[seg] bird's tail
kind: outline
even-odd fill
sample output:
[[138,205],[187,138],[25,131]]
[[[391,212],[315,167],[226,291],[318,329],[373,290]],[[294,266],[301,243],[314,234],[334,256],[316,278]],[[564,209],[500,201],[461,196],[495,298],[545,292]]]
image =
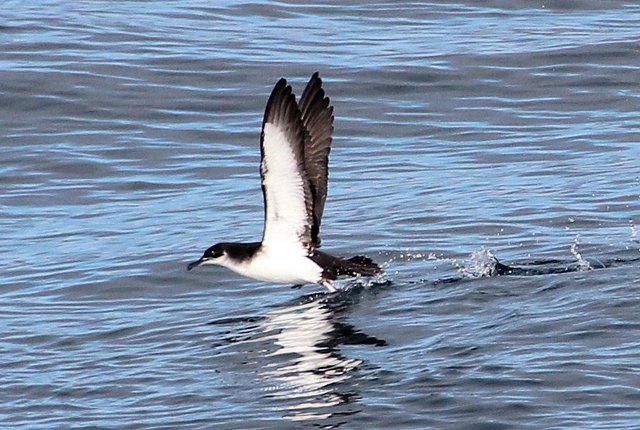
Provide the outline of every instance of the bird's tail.
[[368,257],[359,255],[346,259],[340,261],[336,268],[337,276],[374,276],[382,273],[382,269],[374,261]]
[[310,257],[313,261],[323,268],[322,278],[326,280],[334,280],[341,276],[365,276],[370,277],[382,273],[382,269],[372,260],[365,256],[357,256],[346,259],[335,257],[317,250],[316,249]]

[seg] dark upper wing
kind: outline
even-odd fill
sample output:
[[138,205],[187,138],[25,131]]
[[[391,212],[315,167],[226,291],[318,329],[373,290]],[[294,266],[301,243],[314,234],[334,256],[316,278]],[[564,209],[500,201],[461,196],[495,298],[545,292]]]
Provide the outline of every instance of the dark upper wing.
[[311,232],[313,204],[310,182],[305,171],[305,160],[304,155],[305,133],[300,111],[290,87],[285,79],[281,79],[275,86],[267,103],[263,123],[261,139],[261,167],[262,187],[265,205],[265,225],[262,246],[283,248],[307,253],[312,246]]
[[318,247],[320,243],[319,231],[327,194],[328,168],[328,160],[333,130],[333,108],[322,87],[322,82],[317,71],[312,76],[301,97],[299,106],[305,131],[304,154],[304,163],[313,201],[311,233],[312,245]]

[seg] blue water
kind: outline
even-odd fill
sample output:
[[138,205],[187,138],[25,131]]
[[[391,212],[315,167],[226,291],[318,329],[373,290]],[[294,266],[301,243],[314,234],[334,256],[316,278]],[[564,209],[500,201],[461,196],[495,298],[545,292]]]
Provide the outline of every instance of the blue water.
[[[0,8],[0,428],[234,429],[241,428],[481,429],[640,428],[640,234],[640,6],[622,1],[359,2],[325,3],[273,2],[4,1]],[[330,161],[330,188],[323,223],[323,250],[339,255],[367,254],[386,268],[386,283],[347,283],[345,292],[329,296],[319,285],[296,289],[249,280],[219,268],[185,269],[205,248],[219,241],[255,241],[261,237],[263,212],[258,169],[260,124],[266,99],[277,79],[287,77],[298,94],[317,69],[335,108],[335,136]],[[515,269],[496,277],[497,260]]]

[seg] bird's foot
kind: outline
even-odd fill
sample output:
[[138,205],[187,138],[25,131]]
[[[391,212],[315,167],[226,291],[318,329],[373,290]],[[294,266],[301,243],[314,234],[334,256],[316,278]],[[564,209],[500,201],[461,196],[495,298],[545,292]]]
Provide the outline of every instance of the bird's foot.
[[326,280],[324,278],[321,282],[322,285],[326,287],[329,291],[329,292],[333,293],[337,291],[337,289],[330,280]]

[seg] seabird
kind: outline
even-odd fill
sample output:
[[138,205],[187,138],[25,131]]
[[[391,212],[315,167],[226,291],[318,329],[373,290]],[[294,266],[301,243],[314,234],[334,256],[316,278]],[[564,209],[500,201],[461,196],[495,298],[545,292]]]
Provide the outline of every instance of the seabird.
[[277,82],[267,102],[262,126],[260,171],[265,210],[265,223],[262,241],[250,243],[219,243],[207,249],[200,259],[187,265],[189,270],[204,264],[215,264],[225,267],[250,278],[273,283],[290,283],[297,285],[316,283],[322,284],[331,292],[338,291],[332,281],[342,276],[374,276],[381,273],[381,268],[368,257],[358,256],[347,259],[332,256],[319,250],[321,241],[319,231],[327,193],[328,161],[333,129],[333,108],[322,87],[322,82],[317,72],[311,77],[298,104],[290,86],[284,78]]

